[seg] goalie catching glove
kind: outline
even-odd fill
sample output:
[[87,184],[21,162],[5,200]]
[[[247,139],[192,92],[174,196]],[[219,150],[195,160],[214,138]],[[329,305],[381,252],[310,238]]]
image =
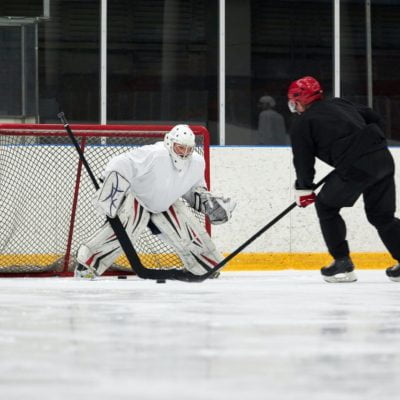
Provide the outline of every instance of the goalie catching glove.
[[210,223],[215,225],[222,224],[228,221],[231,217],[234,210],[236,206],[236,202],[228,198],[221,196],[217,196],[208,191],[203,187],[197,187],[192,193],[191,200],[193,201],[188,201],[196,211],[203,213],[209,217]]

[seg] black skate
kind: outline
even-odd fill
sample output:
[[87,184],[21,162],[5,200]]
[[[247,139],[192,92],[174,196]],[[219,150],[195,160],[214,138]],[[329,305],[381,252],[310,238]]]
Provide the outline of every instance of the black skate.
[[331,283],[337,283],[354,282],[358,280],[354,272],[354,265],[349,257],[344,257],[346,258],[337,259],[333,261],[330,265],[322,268],[321,273],[325,281]]
[[397,264],[397,265],[390,267],[386,269],[386,274],[389,278],[390,279],[395,282],[400,282],[400,264]]

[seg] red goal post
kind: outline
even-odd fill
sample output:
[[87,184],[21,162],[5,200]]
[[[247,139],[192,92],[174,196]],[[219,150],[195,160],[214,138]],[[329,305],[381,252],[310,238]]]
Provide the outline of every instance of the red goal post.
[[[1,190],[0,225],[0,276],[72,276],[75,263],[74,255],[78,246],[98,228],[104,221],[95,211],[92,202],[95,190],[63,126],[59,124],[0,124],[0,186]],[[72,125],[71,127],[95,176],[99,177],[108,160],[116,155],[142,145],[150,144],[162,140],[166,132],[171,129],[172,125]],[[150,268],[182,267],[181,261],[173,249],[146,230],[135,245],[138,254],[144,266]],[[190,126],[196,137],[196,151],[204,155],[206,163],[205,179],[210,188],[210,174],[209,133],[204,126]],[[112,269],[111,273],[130,273],[130,267],[124,255],[118,259]],[[195,214],[200,219],[204,221],[203,215]]]

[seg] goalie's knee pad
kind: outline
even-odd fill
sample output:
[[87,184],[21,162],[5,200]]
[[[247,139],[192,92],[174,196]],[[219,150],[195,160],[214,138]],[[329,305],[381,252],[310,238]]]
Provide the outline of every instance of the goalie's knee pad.
[[186,269],[196,275],[202,275],[209,271],[219,263],[223,259],[222,255],[218,252],[214,244],[205,229],[182,201],[178,199],[166,212],[151,215],[151,222],[158,228],[161,233],[159,236],[162,240],[175,249],[182,260]]
[[[102,227],[89,238],[84,244],[79,247],[76,258],[79,263],[91,269],[96,271],[97,275],[102,275],[122,252],[119,241],[109,223],[105,223]],[[137,239],[147,226],[150,218],[150,213],[141,206],[137,200],[130,193],[125,199],[118,214],[122,224],[124,225],[127,233],[133,245]]]

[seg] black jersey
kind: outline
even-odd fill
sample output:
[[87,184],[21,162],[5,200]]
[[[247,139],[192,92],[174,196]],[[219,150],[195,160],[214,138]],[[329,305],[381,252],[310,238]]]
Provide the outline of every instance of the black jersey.
[[311,104],[309,108],[295,119],[290,130],[294,165],[297,175],[296,188],[312,188],[315,171],[314,166],[316,157],[335,168],[339,172],[344,175],[353,162],[363,155],[387,147],[383,132],[383,119],[370,108],[362,105],[354,104],[341,98],[335,98],[328,100],[322,100]]

